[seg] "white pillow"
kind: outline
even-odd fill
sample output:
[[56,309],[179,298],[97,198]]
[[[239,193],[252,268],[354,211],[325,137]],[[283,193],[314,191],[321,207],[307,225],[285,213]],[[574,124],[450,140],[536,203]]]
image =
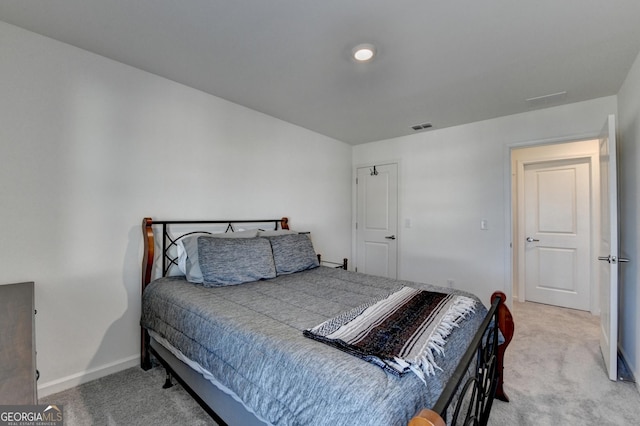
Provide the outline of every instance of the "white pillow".
[[192,254],[196,259],[196,265],[198,264],[197,259],[197,237],[202,236],[207,236],[212,234],[205,232],[200,232],[191,234],[178,240],[176,244],[177,250],[178,264],[178,268],[182,273],[183,275],[187,276],[187,259],[189,255],[188,250],[185,246],[185,243],[190,249],[195,243],[196,251]]

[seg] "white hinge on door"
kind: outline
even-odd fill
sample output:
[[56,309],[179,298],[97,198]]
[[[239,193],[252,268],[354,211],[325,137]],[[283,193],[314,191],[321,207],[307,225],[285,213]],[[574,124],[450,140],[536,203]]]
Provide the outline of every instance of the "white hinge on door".
[[358,183],[358,178],[356,178],[356,186]]

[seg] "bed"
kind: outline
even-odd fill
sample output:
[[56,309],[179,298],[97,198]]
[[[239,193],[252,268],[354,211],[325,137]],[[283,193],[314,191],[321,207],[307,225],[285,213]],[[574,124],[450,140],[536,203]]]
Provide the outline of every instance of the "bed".
[[[170,377],[175,377],[218,423],[232,425],[338,425],[345,424],[418,426],[453,424],[487,424],[494,397],[509,401],[503,390],[502,369],[504,352],[513,334],[513,321],[502,292],[493,293],[489,310],[473,295],[424,284],[394,280],[348,271],[346,259],[338,265],[324,266],[313,250],[310,235],[289,230],[288,218],[261,220],[159,221],[145,218],[142,225],[144,245],[142,265],[141,368],[150,369],[152,355],[166,368],[168,376],[165,386],[170,386]],[[409,291],[424,297],[440,297],[440,304],[471,300],[472,309],[459,313],[440,348],[428,351],[430,359],[419,367],[404,365],[404,358],[381,362],[378,357],[359,359],[350,348],[332,346],[312,333],[352,312],[369,312],[404,291]],[[274,269],[265,274],[266,252],[270,253]],[[203,282],[192,276],[197,263]]]

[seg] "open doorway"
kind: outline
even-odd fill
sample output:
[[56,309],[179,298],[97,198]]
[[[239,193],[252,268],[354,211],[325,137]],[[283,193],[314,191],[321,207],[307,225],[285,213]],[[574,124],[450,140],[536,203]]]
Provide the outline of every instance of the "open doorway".
[[[527,230],[523,216],[524,208],[522,202],[524,191],[519,188],[519,182],[524,181],[524,172],[526,164],[534,164],[557,160],[571,163],[578,159],[585,158],[589,165],[590,185],[590,262],[584,268],[589,270],[590,296],[589,309],[592,314],[600,316],[600,345],[609,379],[616,381],[617,377],[618,321],[618,263],[629,261],[619,257],[618,237],[617,182],[617,162],[615,128],[615,116],[609,114],[600,133],[595,140],[585,138],[582,142],[532,143],[527,146],[509,146],[510,190],[511,228],[507,231],[511,236],[511,270],[512,290],[516,300],[525,301],[529,299],[525,282],[526,272],[526,265],[523,261],[527,247],[522,245],[537,242],[535,237],[526,235]],[[546,186],[555,186],[554,180],[550,179]],[[558,185],[566,185],[565,181]],[[597,154],[591,150],[597,149]]]
[[511,150],[512,233],[513,237],[512,268],[513,296],[520,301],[532,301],[599,313],[599,300],[597,271],[598,235],[600,215],[599,150],[597,139],[528,146]]

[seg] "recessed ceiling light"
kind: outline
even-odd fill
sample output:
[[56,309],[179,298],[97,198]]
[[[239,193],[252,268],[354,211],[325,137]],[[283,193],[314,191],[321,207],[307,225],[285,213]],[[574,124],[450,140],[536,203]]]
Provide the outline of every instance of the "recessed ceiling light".
[[376,53],[375,47],[370,44],[361,44],[354,47],[352,51],[353,57],[356,61],[361,62],[366,62],[372,60]]

